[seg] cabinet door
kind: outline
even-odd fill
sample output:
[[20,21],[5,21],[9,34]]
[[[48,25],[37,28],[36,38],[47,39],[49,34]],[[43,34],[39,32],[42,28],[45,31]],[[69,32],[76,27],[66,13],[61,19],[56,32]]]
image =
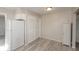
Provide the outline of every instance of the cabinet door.
[[13,22],[12,20],[12,50],[13,50],[23,45],[24,45],[24,21],[18,21],[14,20]]

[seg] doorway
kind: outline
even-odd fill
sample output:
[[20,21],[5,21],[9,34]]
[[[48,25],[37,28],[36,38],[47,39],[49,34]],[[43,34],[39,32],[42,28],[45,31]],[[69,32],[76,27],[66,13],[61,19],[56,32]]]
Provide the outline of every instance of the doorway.
[[0,51],[4,50],[5,48],[5,16],[4,15],[0,15]]

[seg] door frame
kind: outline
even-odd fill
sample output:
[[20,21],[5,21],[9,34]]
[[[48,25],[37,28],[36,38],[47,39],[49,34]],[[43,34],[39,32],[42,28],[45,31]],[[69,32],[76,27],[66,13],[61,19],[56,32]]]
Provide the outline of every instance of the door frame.
[[[3,15],[5,17],[5,49],[4,50],[10,50],[10,45],[9,44],[10,41],[9,41],[9,36],[8,35],[9,34],[7,28],[8,28],[7,24],[9,23],[7,21],[8,19],[7,19],[7,14],[5,13],[0,12],[0,15]],[[9,41],[9,42],[8,41]]]

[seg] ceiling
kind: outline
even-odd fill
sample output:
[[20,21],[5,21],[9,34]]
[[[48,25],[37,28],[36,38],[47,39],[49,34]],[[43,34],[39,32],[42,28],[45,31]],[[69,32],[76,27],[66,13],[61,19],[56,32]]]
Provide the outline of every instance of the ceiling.
[[28,10],[36,13],[41,15],[41,14],[45,13],[45,7],[27,7],[29,8],[25,8]]
[[[73,8],[71,7],[52,7],[52,11],[46,11],[46,8],[48,7],[27,7],[29,8],[25,8],[28,10],[36,13],[42,15],[42,14],[51,13],[59,11],[71,10]],[[75,7],[74,6],[74,8],[75,8]]]
[[[73,8],[71,7],[52,7],[52,11],[46,11],[46,8],[48,7],[4,7],[3,10],[5,8],[9,10],[12,10],[21,9],[19,8],[27,10],[34,13],[41,15],[45,14],[52,13],[59,11],[71,10]],[[0,9],[2,9],[1,6]],[[74,7],[73,7],[74,9],[76,8]]]

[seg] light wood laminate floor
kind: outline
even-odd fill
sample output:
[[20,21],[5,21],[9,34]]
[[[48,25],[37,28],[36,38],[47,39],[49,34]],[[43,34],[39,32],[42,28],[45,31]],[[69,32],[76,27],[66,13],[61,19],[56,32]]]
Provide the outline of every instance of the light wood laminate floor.
[[40,38],[42,39],[40,39],[34,40],[34,41],[30,43],[26,46],[22,46],[22,47],[16,49],[15,51],[73,51],[75,50],[70,47],[63,46],[61,43],[51,40],[45,39]]

